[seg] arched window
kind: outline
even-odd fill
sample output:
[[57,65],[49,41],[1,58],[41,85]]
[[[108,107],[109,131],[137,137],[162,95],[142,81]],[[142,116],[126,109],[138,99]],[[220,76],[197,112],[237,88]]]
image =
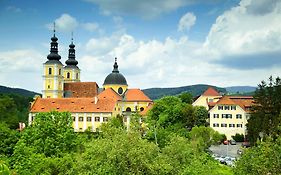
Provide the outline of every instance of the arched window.
[[70,74],[71,73],[67,72],[67,78],[70,78]]
[[48,74],[51,75],[52,73],[52,68],[49,68],[48,70]]
[[129,107],[127,107],[126,110],[126,112],[131,112],[131,108]]
[[141,106],[140,111],[143,111],[145,109],[142,107]]

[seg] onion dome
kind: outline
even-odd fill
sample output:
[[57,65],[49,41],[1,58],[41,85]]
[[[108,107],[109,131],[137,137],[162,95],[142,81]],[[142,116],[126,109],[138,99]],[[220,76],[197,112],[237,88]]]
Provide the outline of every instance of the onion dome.
[[117,58],[115,58],[115,62],[113,66],[113,70],[112,73],[111,73],[105,78],[103,86],[104,85],[127,85],[127,82],[124,76],[120,73],[119,73],[117,61]]
[[54,29],[54,34],[52,38],[51,39],[51,44],[50,42],[51,47],[50,49],[50,53],[47,57],[48,61],[45,63],[55,62],[59,62],[61,64],[59,61],[61,58],[61,57],[58,53],[58,42],[57,44],[58,39],[55,35],[55,27]]
[[70,45],[69,44],[69,49],[68,60],[66,60],[66,67],[74,67],[79,68],[77,67],[78,61],[74,58],[76,57],[75,54],[75,45],[73,43],[73,39],[72,37],[72,41]]

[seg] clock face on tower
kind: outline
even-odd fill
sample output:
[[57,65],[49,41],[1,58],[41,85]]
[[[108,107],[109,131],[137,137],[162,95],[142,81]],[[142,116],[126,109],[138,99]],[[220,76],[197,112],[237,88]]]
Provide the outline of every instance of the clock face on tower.
[[123,90],[120,86],[118,89],[118,93],[121,94],[123,93]]

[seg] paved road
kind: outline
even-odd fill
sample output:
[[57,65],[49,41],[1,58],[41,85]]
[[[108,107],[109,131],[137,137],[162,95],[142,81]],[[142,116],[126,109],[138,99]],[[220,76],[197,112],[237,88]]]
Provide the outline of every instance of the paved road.
[[235,157],[235,158],[239,156],[237,153],[237,151],[240,147],[241,150],[241,143],[237,143],[237,145],[223,145],[223,144],[215,146],[211,146],[210,149],[214,154],[219,154],[217,155],[224,156]]

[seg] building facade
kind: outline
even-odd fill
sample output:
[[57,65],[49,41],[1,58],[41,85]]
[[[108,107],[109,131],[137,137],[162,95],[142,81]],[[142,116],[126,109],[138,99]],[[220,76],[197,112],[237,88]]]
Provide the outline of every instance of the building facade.
[[224,96],[220,95],[214,88],[209,88],[192,104],[198,106],[204,106],[208,110],[209,116],[209,121],[210,127],[222,134],[226,135],[227,139],[231,139],[236,134],[240,134],[247,135],[247,130],[246,125],[248,120],[250,116],[250,109],[253,104],[253,96],[228,96],[224,95]]
[[73,43],[73,38],[69,48],[69,52],[65,67],[60,61],[61,57],[58,53],[58,38],[54,35],[51,39],[51,44],[50,53],[47,57],[47,61],[43,65],[44,69],[43,74],[43,83],[42,98],[38,96],[35,98],[31,105],[29,116],[29,124],[31,124],[35,118],[37,113],[42,112],[58,111],[61,112],[70,112],[72,116],[74,130],[78,132],[88,130],[97,131],[101,124],[108,121],[113,117],[116,117],[118,114],[122,116],[125,123],[129,124],[131,114],[137,112],[142,113],[150,107],[153,101],[148,97],[139,89],[129,89],[126,79],[119,71],[116,57],[115,60],[112,72],[108,75],[106,77],[103,84],[103,88],[100,88],[96,82],[80,82],[80,70],[75,55],[75,46]]

